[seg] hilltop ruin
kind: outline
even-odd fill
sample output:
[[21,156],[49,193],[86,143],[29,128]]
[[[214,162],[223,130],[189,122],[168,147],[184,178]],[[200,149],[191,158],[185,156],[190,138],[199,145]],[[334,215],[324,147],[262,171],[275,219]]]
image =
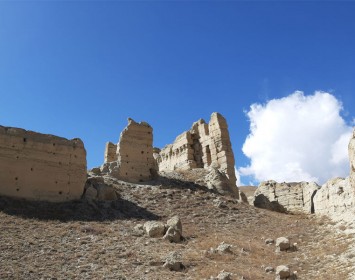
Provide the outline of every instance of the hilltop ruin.
[[235,161],[230,140],[227,122],[221,114],[217,113],[213,113],[208,124],[202,119],[194,123],[189,131],[185,131],[176,138],[173,144],[166,145],[156,156],[156,159],[159,167],[159,171],[174,170],[187,170],[197,168],[204,168],[213,167],[219,170],[227,176],[231,187],[236,187]]
[[79,139],[68,140],[60,137],[33,132],[18,128],[0,126],[0,180],[1,184],[0,191],[0,195],[35,200],[42,200],[54,202],[59,202],[77,199],[81,198],[86,180],[86,153],[83,142]]
[[129,118],[128,120],[128,124],[125,129],[121,132],[119,142],[116,144],[109,142],[106,145],[104,156],[105,163],[101,168],[101,172],[108,174],[118,179],[130,182],[143,182],[152,180],[156,171],[156,164],[153,155],[153,129],[148,123],[144,122],[137,123],[133,119]]

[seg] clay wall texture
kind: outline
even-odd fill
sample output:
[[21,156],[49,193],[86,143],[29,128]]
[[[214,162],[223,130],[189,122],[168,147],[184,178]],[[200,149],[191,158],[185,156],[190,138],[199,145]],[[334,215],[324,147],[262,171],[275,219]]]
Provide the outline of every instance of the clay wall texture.
[[86,152],[83,144],[80,139],[67,140],[67,139],[51,135],[47,135],[25,130],[23,129],[0,126],[0,195],[27,199],[32,200],[41,200],[55,202],[59,202],[71,200],[80,199],[83,192],[86,179]]
[[[127,127],[121,132],[119,141],[117,145],[110,143],[106,145],[105,157],[106,163],[117,161],[118,166],[114,176],[121,180],[132,182],[140,182],[152,180],[152,169],[156,170],[156,163],[153,157],[153,129],[148,123],[144,122],[138,123],[129,118]],[[115,146],[118,148],[114,151]]]

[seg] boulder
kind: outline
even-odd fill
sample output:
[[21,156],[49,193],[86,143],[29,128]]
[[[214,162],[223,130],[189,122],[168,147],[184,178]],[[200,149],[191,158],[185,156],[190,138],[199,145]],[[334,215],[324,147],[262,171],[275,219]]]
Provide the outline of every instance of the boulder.
[[223,271],[222,271],[218,274],[217,279],[218,280],[229,280],[233,279],[230,277],[232,277],[232,273]]
[[185,268],[182,262],[180,261],[181,257],[179,253],[175,252],[170,252],[172,253],[169,253],[164,262],[163,267],[168,269],[172,271],[181,271]]
[[223,242],[220,244],[219,245],[216,250],[220,253],[232,253],[232,245],[228,244],[224,242]]
[[158,237],[163,237],[165,232],[165,226],[162,222],[154,221],[147,221],[143,226],[144,230],[145,230],[149,237],[157,238]]
[[171,242],[176,243],[180,242],[182,237],[180,233],[177,229],[173,227],[169,227],[166,232],[163,238]]
[[167,227],[169,227],[173,228],[178,231],[179,231],[182,236],[182,224],[180,219],[179,216],[175,216],[173,217],[167,221]]
[[276,244],[275,242],[276,248],[276,250],[279,251],[286,251],[290,249],[290,242],[288,238],[284,237],[280,237],[276,239]]
[[282,265],[276,267],[276,275],[277,279],[286,279],[291,276],[290,270],[288,266]]
[[98,188],[98,192],[97,199],[103,201],[113,201],[118,199],[118,197],[114,188],[110,186],[102,185],[99,187]]
[[97,197],[97,190],[92,186],[88,186],[90,187],[86,188],[84,195],[84,198],[87,200],[95,200]]

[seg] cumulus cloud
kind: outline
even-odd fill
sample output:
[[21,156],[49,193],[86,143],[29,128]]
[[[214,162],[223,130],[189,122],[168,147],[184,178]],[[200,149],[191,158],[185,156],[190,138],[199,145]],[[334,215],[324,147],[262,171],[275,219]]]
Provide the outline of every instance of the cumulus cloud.
[[346,124],[345,120],[341,117],[342,103],[329,93],[318,91],[312,95],[306,96],[300,90],[288,96],[280,99],[269,100],[266,104],[252,104],[247,115],[250,121],[250,133],[244,142],[243,149],[244,154],[250,158],[250,165],[239,169],[240,176],[253,176],[257,182],[272,179],[280,182],[287,181],[315,181],[321,184],[330,178],[338,176],[345,177],[349,175],[349,166],[347,146],[352,132],[352,127]]

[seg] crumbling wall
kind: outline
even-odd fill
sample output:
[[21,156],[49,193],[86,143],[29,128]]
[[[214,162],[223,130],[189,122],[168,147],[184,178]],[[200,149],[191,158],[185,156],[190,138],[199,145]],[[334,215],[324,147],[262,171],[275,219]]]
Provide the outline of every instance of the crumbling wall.
[[174,143],[168,145],[162,149],[157,159],[160,171],[173,170],[184,170],[196,168],[207,168],[211,166],[217,168],[226,175],[231,186],[236,186],[235,162],[229,135],[227,123],[224,117],[218,113],[213,113],[208,124],[203,120],[201,119],[193,124],[191,130],[181,134],[175,139]]
[[129,118],[127,127],[121,132],[119,141],[117,145],[110,143],[106,144],[105,157],[105,163],[100,170],[104,173],[110,173],[110,175],[122,180],[133,182],[142,182],[151,180],[156,168],[156,163],[153,157],[153,129],[148,123],[144,122],[137,123],[132,119]]
[[320,186],[313,182],[309,182],[277,183],[276,181],[270,180],[261,183],[258,187],[254,194],[254,206],[279,212],[298,212],[309,213],[309,214],[314,212],[314,194],[319,190]]
[[104,157],[104,161],[105,163],[115,161],[117,160],[117,152],[116,154],[117,149],[117,145],[111,142],[107,142],[106,145]]
[[312,183],[297,183],[296,185],[291,183],[277,183],[273,181],[264,182],[260,184],[254,195],[254,205],[258,207],[278,211],[278,209],[274,208],[275,203],[290,212],[297,212],[302,211],[308,213],[314,213],[318,215],[325,215],[336,221],[340,221],[354,223],[355,207],[355,191],[354,178],[355,174],[354,170],[355,148],[355,130],[353,136],[350,140],[348,148],[350,163],[350,176],[346,178],[334,178],[329,180],[320,187]]
[[80,139],[67,140],[67,139],[51,135],[47,135],[25,130],[23,129],[0,126],[0,195],[29,199],[30,200],[39,200],[57,202],[79,199],[83,192],[86,179],[86,152],[83,144]]

